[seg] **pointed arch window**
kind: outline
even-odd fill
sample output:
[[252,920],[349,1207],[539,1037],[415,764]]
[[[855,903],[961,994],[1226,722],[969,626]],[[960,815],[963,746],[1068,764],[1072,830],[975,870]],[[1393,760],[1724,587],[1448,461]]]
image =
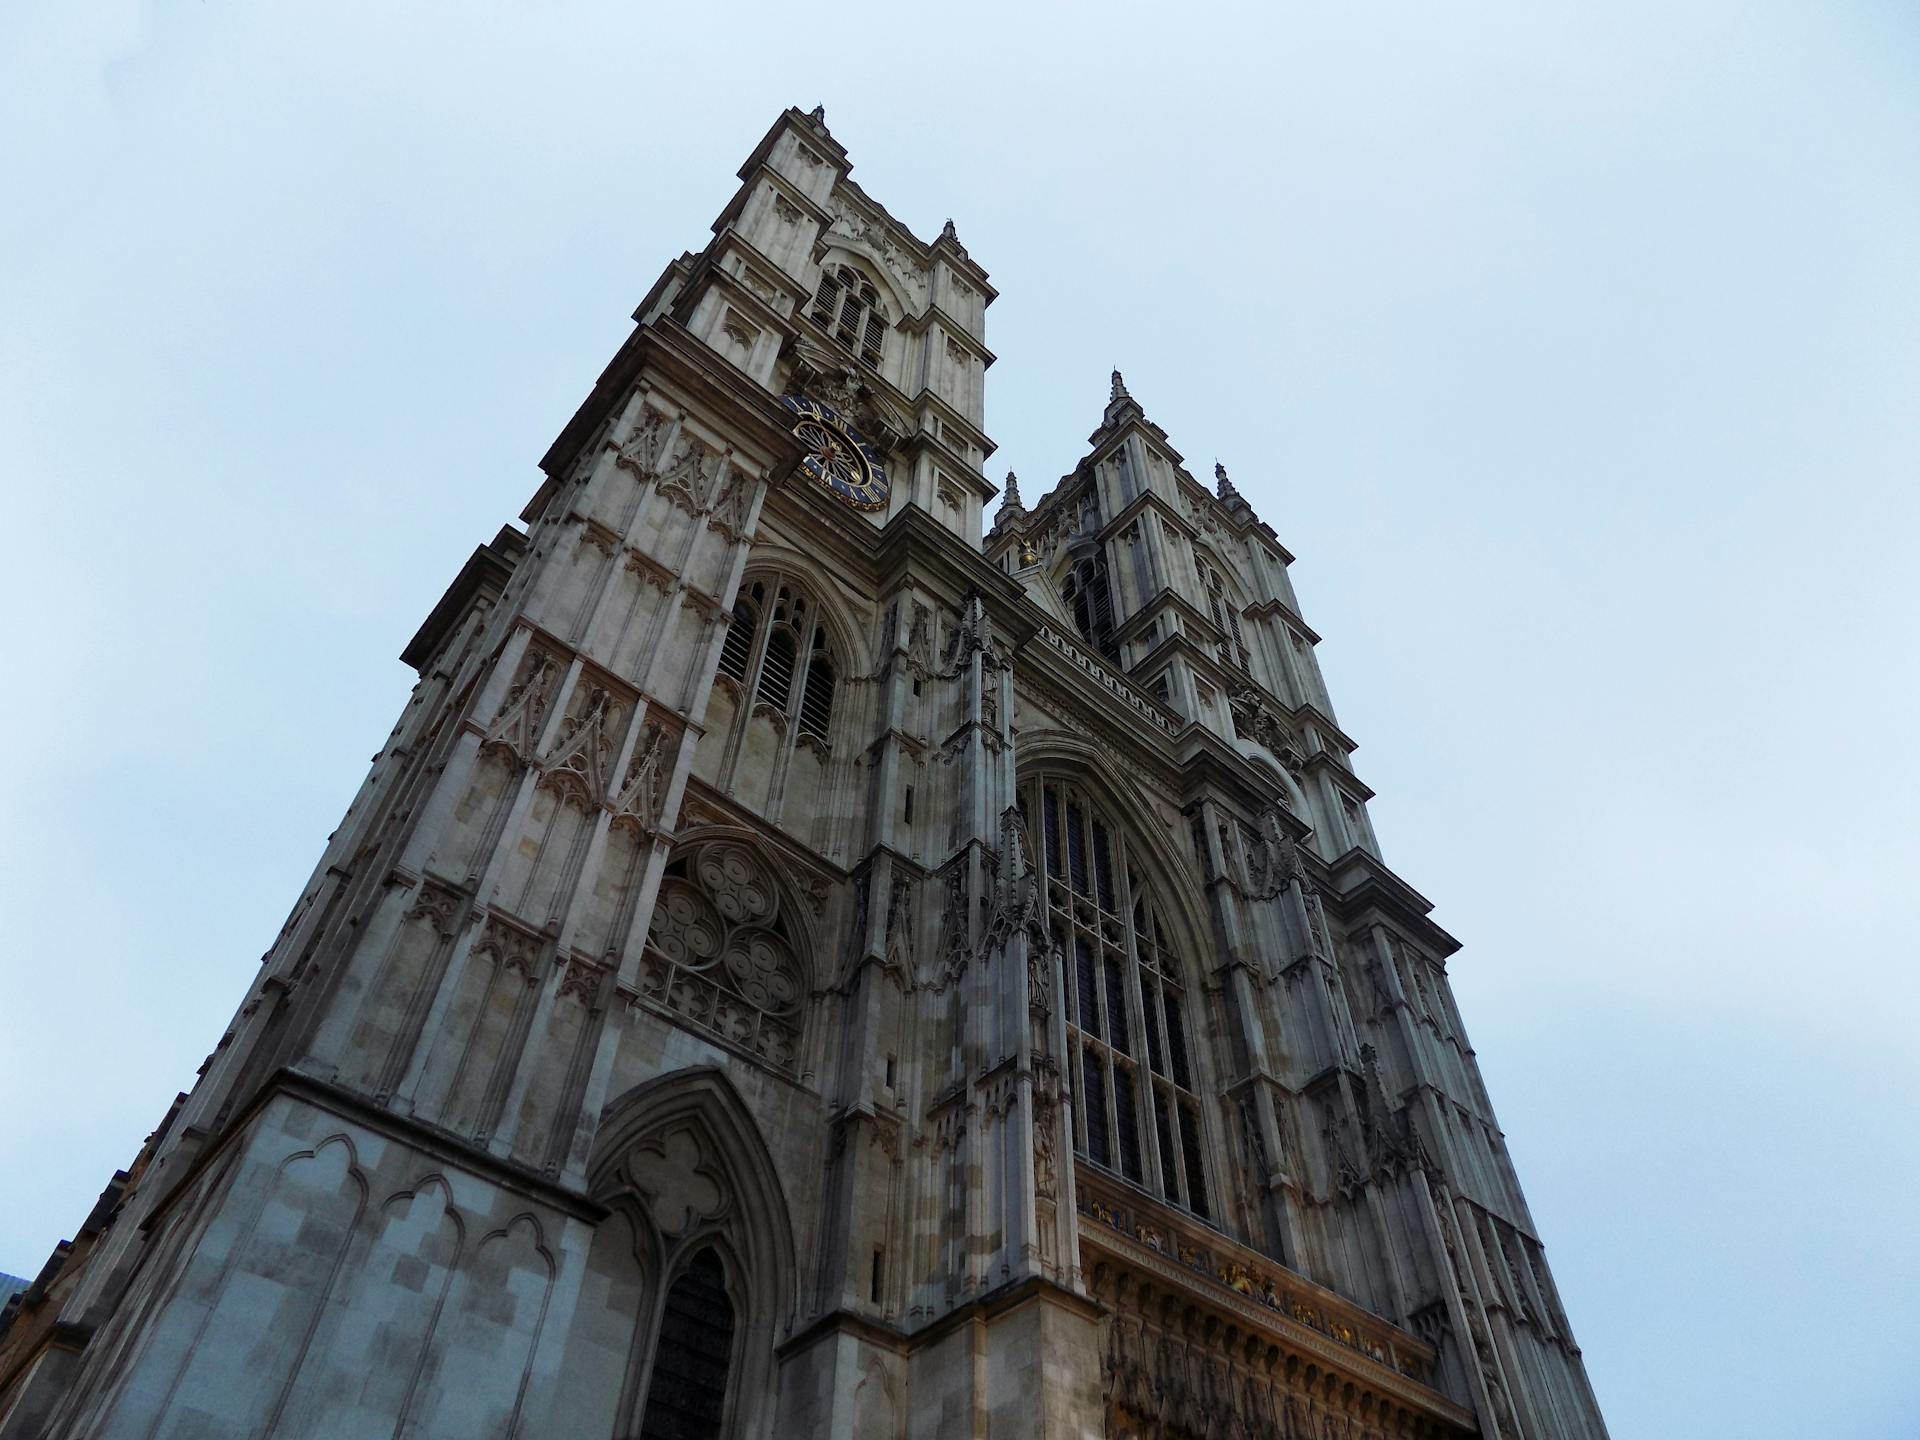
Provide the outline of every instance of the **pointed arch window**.
[[806,590],[788,576],[763,574],[744,580],[720,653],[718,673],[736,683],[757,709],[764,705],[783,725],[826,742],[830,736],[837,686],[837,667],[830,632]]
[[850,265],[825,267],[808,315],[871,366],[878,367],[882,361],[884,338],[887,325],[877,292],[871,282]]
[[1206,1219],[1211,1213],[1204,1134],[1189,1025],[1189,997],[1166,919],[1130,850],[1124,831],[1098,802],[1068,782],[1049,778],[1026,783],[1019,804],[1029,823],[1038,815],[1049,928],[1064,957],[1069,1074],[1075,1085],[1074,1141],[1078,1153]]
[[1062,598],[1080,633],[1094,648],[1111,660],[1119,661],[1119,649],[1114,633],[1114,617],[1111,588],[1104,551],[1097,547],[1074,563],[1062,584]]
[[712,1247],[700,1249],[670,1287],[665,1300],[638,1440],[721,1440],[735,1323],[734,1307],[727,1291],[724,1267]]

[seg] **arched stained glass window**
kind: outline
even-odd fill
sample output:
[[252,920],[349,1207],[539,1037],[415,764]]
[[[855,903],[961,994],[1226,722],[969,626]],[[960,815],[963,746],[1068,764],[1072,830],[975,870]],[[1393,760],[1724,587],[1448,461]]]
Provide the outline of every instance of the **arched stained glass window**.
[[1067,781],[1049,777],[1024,784],[1020,805],[1030,830],[1039,835],[1049,927],[1064,957],[1070,1076],[1075,1085],[1075,1147],[1079,1153],[1205,1218],[1211,1215],[1200,1105],[1188,1022],[1189,997],[1165,917],[1130,851],[1124,832],[1099,803]]
[[639,1440],[720,1440],[735,1326],[734,1308],[726,1289],[724,1268],[713,1249],[700,1250],[670,1287],[665,1301]]

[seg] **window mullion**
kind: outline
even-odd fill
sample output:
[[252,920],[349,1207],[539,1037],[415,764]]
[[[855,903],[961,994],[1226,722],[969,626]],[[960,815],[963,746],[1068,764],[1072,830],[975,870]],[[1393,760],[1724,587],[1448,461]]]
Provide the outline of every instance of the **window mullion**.
[[1169,1122],[1173,1148],[1175,1153],[1170,1162],[1178,1178],[1178,1191],[1181,1203],[1189,1209],[1193,1208],[1192,1197],[1189,1193],[1184,1163],[1186,1138],[1185,1133],[1186,1112],[1181,1102],[1182,1093],[1176,1085],[1168,1083]]
[[813,645],[820,623],[816,616],[807,622],[804,628],[796,627],[797,651],[794,682],[790,687],[788,710],[789,736],[797,736],[807,683],[810,676],[813,662]]
[[756,607],[758,611],[757,627],[745,668],[746,677],[744,684],[745,703],[749,711],[758,693],[760,675],[767,646],[774,628],[773,616],[777,609],[778,577],[773,577],[767,604]]
[[1106,1124],[1108,1165],[1115,1173],[1124,1174],[1124,1167],[1119,1138],[1117,1085],[1123,1080],[1122,1067],[1115,1061],[1115,1054],[1110,1045],[1101,1044],[1099,1060],[1106,1074]]
[[1133,923],[1134,903],[1130,849],[1124,834],[1109,828],[1110,864],[1118,869],[1113,877],[1125,951],[1126,999],[1131,1014],[1130,1035],[1137,1038],[1138,1062],[1135,1068],[1136,1098],[1136,1128],[1141,1134],[1143,1184],[1161,1193],[1157,1132],[1153,1116],[1153,1087],[1145,1031],[1148,1022],[1141,990],[1142,983],[1137,934]]

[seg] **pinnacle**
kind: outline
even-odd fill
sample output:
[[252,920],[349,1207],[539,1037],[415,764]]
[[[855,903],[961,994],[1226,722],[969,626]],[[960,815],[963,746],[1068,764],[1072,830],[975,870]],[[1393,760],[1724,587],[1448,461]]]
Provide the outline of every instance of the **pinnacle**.
[[1111,375],[1110,403],[1123,399],[1132,399],[1120,371],[1116,368]]
[[1223,464],[1216,460],[1214,470],[1216,481],[1216,491],[1218,498],[1224,501],[1238,500],[1242,498],[1231,480]]
[[1002,499],[1002,510],[1009,508],[1024,510],[1024,505],[1020,495],[1016,473],[1010,469],[1006,476]]

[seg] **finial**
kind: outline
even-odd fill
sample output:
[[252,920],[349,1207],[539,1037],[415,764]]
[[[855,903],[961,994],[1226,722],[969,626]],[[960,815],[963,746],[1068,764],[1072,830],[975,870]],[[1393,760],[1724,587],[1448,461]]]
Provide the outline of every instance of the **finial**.
[[959,244],[954,222],[951,218],[946,218],[941,233],[941,238],[954,243]]
[[1216,460],[1214,471],[1216,479],[1216,491],[1218,498],[1224,501],[1242,498],[1230,479],[1224,465]]
[[824,104],[818,104],[810,111],[808,117],[812,122],[824,130],[826,124],[825,119]]
[[1120,371],[1116,369],[1112,372],[1111,380],[1110,403],[1123,399],[1131,399]]
[[1018,486],[1017,475],[1010,468],[1006,475],[1002,499],[1002,510],[1009,508],[1024,509]]

